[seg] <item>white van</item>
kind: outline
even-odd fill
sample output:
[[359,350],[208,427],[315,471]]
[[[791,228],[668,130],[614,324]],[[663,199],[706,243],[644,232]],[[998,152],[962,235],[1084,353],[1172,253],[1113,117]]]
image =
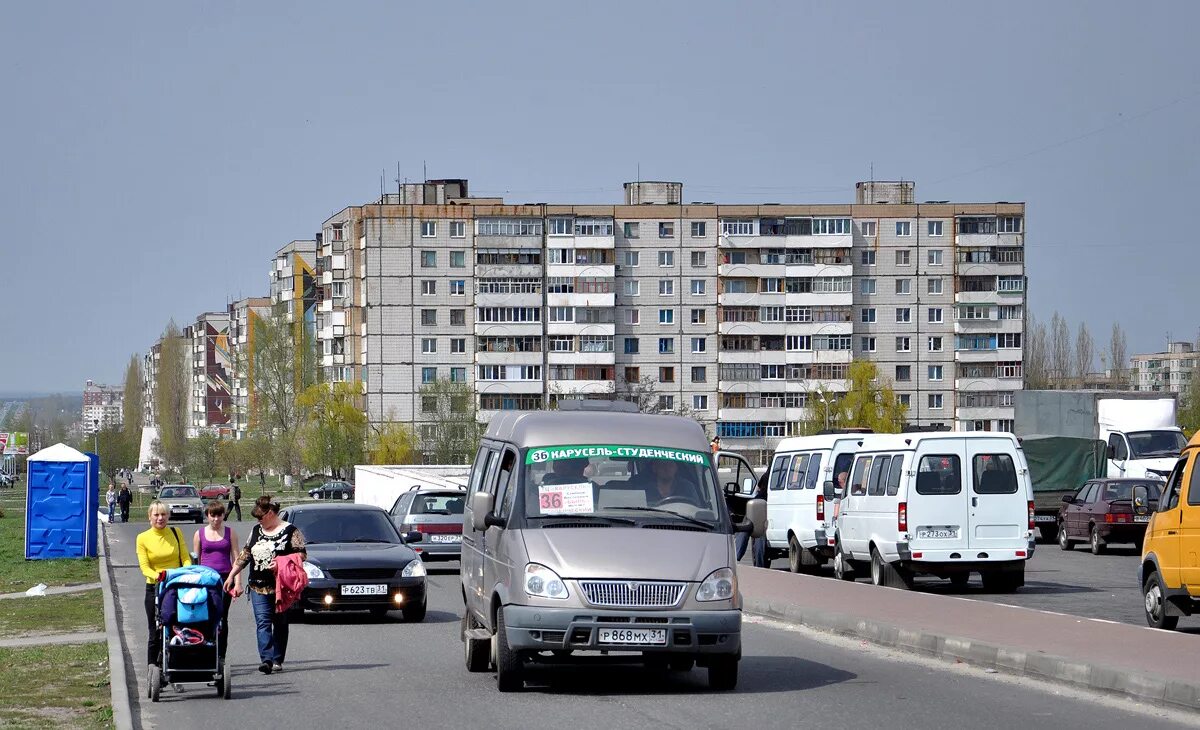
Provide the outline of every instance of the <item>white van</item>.
[[839,473],[848,472],[863,435],[843,433],[787,438],[779,442],[772,460],[768,485],[768,521],[767,525],[768,559],[786,554],[791,572],[813,569],[828,562],[834,556],[833,491]]
[[1024,455],[1012,434],[993,431],[863,435],[850,476],[849,491],[842,501],[838,523],[836,573],[840,566],[856,569],[868,566],[873,584],[895,587],[911,587],[914,574],[928,574],[950,579],[954,585],[965,585],[972,572],[980,572],[985,589],[1011,593],[1024,584],[1024,568],[1034,549],[1032,488]]

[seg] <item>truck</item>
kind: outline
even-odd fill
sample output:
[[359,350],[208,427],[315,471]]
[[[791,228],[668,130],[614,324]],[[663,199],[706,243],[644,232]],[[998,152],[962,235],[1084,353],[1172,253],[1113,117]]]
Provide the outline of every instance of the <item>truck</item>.
[[1015,432],[1026,455],[1035,497],[1035,521],[1044,540],[1053,541],[1057,536],[1057,519],[1063,496],[1074,493],[1087,480],[1095,478],[1166,478],[1187,440],[1176,422],[1177,399],[1173,393],[1113,391],[1054,391],[1022,390],[1015,393]]

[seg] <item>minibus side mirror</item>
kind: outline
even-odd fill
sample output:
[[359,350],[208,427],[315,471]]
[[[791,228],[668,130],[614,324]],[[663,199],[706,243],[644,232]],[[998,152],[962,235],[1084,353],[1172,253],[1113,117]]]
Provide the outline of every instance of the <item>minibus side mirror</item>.
[[767,517],[767,504],[766,500],[760,499],[752,499],[747,502],[746,511],[746,522],[749,523],[751,536],[754,538],[761,538],[765,536]]
[[492,495],[486,492],[476,492],[471,498],[472,520],[472,528],[476,531],[485,531],[489,525],[487,517],[491,517],[492,503]]
[[840,498],[842,495],[840,490],[833,481],[825,481],[823,484],[823,493],[826,500]]
[[1139,515],[1144,515],[1148,513],[1148,491],[1146,486],[1134,486],[1133,493],[1133,505],[1135,513]]
[[1074,503],[1075,500],[1073,495],[1069,495],[1069,494],[1062,497],[1062,502],[1070,504],[1070,503]]

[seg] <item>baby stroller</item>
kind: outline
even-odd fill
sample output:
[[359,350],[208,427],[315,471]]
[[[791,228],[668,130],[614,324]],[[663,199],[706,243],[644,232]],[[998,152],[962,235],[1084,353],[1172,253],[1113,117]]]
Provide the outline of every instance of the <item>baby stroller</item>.
[[189,566],[166,571],[157,586],[156,607],[157,622],[162,634],[161,665],[152,666],[149,672],[147,696],[154,702],[158,701],[162,687],[167,685],[202,684],[215,687],[218,697],[231,698],[231,678],[221,659],[219,632],[224,598],[219,574],[213,569],[203,566]]

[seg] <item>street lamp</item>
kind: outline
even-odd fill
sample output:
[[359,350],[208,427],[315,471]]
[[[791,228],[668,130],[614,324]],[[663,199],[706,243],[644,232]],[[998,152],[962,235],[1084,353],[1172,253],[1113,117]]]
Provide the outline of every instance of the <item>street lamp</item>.
[[825,407],[823,410],[825,423],[824,427],[827,432],[829,429],[829,419],[830,413],[829,409],[832,404],[832,401],[827,400],[823,392],[818,392],[818,397],[820,401]]
[[94,451],[98,456],[98,435],[100,422],[98,418],[93,420],[94,426]]

